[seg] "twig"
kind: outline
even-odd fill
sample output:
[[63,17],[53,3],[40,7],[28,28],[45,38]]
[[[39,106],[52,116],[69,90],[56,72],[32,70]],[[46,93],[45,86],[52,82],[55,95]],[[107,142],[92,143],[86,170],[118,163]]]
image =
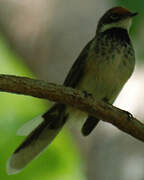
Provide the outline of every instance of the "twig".
[[10,92],[13,93],[32,96],[34,97],[46,99],[66,104],[68,104],[75,107],[104,121],[112,124],[124,132],[142,141],[144,141],[144,124],[143,124],[135,118],[129,113],[104,102],[96,100],[95,98],[91,96],[85,97],[85,93],[81,91],[55,84],[46,82],[46,81],[32,79],[25,77],[20,77],[9,75],[0,75],[0,91]]

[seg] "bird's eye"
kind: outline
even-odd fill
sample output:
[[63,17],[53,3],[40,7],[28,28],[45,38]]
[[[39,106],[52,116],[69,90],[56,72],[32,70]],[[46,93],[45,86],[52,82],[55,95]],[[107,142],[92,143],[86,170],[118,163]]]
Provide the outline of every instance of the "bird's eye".
[[118,20],[118,18],[119,18],[117,14],[114,14],[110,15],[110,18],[113,20]]

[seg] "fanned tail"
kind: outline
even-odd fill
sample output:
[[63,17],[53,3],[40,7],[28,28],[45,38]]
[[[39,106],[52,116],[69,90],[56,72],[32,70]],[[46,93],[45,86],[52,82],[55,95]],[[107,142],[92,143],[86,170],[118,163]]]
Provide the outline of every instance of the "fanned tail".
[[66,106],[62,104],[55,104],[50,110],[41,117],[39,118],[43,118],[43,120],[28,136],[24,141],[15,151],[9,159],[7,165],[7,170],[8,174],[13,174],[17,173],[22,170],[25,166],[42,152],[47,148],[47,147],[53,140],[62,128],[66,121],[67,117],[65,113]]

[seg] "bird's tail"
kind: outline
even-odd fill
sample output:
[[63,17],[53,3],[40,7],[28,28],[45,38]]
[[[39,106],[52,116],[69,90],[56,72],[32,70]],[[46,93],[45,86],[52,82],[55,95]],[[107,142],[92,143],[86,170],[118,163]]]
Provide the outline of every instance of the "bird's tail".
[[[7,165],[7,170],[8,174],[13,174],[17,173],[23,169],[26,165],[43,151],[44,151],[47,146],[49,145],[59,132],[65,123],[67,117],[65,110],[66,112],[66,106],[62,104],[55,104],[51,109],[42,116],[37,119],[37,124],[38,126],[33,129],[31,133],[29,128],[27,131],[27,125],[25,125],[17,132],[20,134],[24,135],[29,134],[22,144],[18,147],[9,159]],[[34,123],[34,120],[28,124]]]

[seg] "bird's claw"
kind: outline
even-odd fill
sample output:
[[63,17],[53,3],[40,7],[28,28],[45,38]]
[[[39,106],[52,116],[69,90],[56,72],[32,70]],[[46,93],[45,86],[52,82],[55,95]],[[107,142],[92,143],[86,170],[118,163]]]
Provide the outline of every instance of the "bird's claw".
[[85,98],[93,96],[91,95],[93,94],[86,92],[88,91],[83,90],[82,92],[83,92]]
[[127,118],[128,120],[132,120],[133,119],[133,115],[127,111],[123,110],[125,114],[126,113],[127,114]]

